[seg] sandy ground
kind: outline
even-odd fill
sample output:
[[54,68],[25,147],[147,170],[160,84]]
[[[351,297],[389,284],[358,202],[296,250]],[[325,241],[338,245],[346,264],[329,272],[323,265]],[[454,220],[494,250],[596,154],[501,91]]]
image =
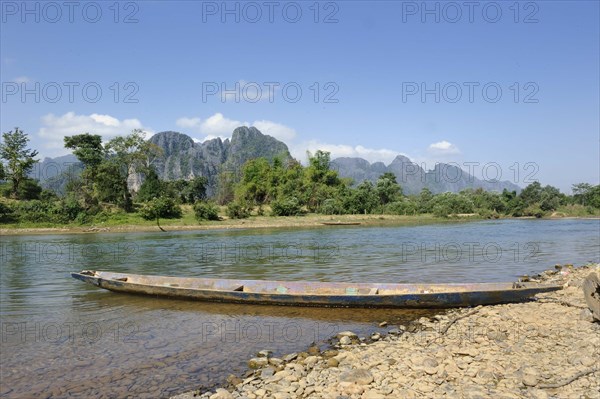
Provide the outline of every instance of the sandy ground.
[[217,399],[252,398],[359,398],[363,399],[400,398],[600,398],[600,322],[594,320],[585,302],[581,285],[584,278],[592,272],[600,273],[600,265],[589,265],[578,268],[564,267],[542,273],[537,280],[564,285],[564,290],[539,295],[531,302],[461,309],[443,312],[431,319],[422,318],[412,326],[389,326],[388,335],[375,333],[368,337],[358,337],[351,332],[341,332],[331,340],[331,348],[322,352],[315,346],[305,352],[274,359],[264,352],[249,360],[249,371],[243,376],[229,376],[229,385],[212,392],[192,392],[176,396],[177,399],[204,398]]

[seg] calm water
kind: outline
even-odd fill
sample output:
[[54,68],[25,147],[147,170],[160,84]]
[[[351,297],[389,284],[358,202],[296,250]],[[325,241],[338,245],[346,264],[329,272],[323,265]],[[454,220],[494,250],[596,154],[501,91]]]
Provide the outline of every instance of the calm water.
[[221,382],[228,374],[244,372],[246,360],[262,349],[270,349],[280,354],[303,350],[312,342],[322,342],[339,330],[350,329],[363,334],[377,330],[378,322],[403,323],[424,313],[393,310],[311,309],[198,303],[115,294],[86,285],[71,278],[68,272],[89,269],[166,275],[295,280],[397,282],[455,282],[514,281],[519,275],[540,272],[558,263],[580,264],[600,261],[600,220],[509,220],[410,227],[332,227],[313,229],[280,229],[266,230],[30,236],[1,237],[0,254],[1,378],[0,397],[165,397],[188,390]]

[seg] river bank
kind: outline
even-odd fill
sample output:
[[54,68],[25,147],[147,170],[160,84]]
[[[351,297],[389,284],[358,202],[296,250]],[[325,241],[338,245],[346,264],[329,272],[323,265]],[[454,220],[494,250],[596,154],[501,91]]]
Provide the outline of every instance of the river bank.
[[[342,225],[347,224],[363,226],[403,226],[422,225],[434,223],[461,222],[476,220],[483,220],[479,217],[474,216],[451,218],[444,218],[427,215],[406,216],[400,215],[330,215],[310,214],[302,216],[255,216],[245,219],[233,219],[223,218],[219,221],[204,221],[200,224],[194,220],[183,222],[176,220],[161,220],[161,226],[167,231],[192,231],[238,229],[288,228],[301,227],[305,228],[318,227],[327,227],[332,224]],[[82,226],[71,225],[47,227],[43,226],[39,227],[31,226],[22,227],[15,225],[0,228],[0,235],[56,234],[114,233],[125,232],[160,232],[154,221],[137,224],[102,224]]]
[[[402,215],[332,215],[310,214],[308,215],[286,217],[282,216],[255,216],[245,219],[231,219],[224,217],[218,221],[205,221],[198,223],[192,217],[188,217],[183,220],[161,220],[161,227],[167,231],[193,231],[239,229],[291,228],[300,227],[305,228],[328,227],[332,225],[387,226],[408,226],[423,225],[435,223],[454,223],[487,220],[476,214],[468,214],[445,218],[426,214],[410,216]],[[118,224],[104,223],[92,225],[35,226],[6,225],[0,228],[0,235],[21,235],[74,234],[140,232],[159,232],[159,229],[154,221],[140,221],[133,223]],[[550,216],[541,220],[572,219],[591,220],[600,220],[600,217]],[[533,217],[504,217],[499,220],[512,219],[516,220],[529,219],[536,219]]]
[[[532,302],[481,307],[443,312],[430,319],[422,318],[413,325],[389,326],[387,334],[375,333],[367,337],[359,337],[351,332],[341,332],[331,339],[331,347],[322,351],[314,345],[305,352],[274,358],[264,351],[249,361],[250,370],[243,376],[229,376],[230,385],[211,392],[192,392],[172,397],[176,399],[287,398],[337,398],[342,397],[367,399],[390,398],[552,398],[597,398],[600,394],[600,367],[597,360],[600,356],[600,322],[594,321],[585,302],[581,286],[584,278],[592,272],[600,272],[600,264],[591,264],[577,268],[558,266],[531,279],[564,285],[564,290],[539,295]],[[380,326],[387,325],[383,319]]]

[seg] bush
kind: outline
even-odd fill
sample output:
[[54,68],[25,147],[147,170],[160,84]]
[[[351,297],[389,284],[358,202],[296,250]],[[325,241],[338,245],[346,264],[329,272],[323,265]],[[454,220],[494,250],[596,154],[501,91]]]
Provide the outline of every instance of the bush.
[[15,221],[13,210],[8,204],[0,201],[0,222],[8,223],[11,222]]
[[434,216],[439,217],[448,217],[451,211],[449,207],[447,205],[441,204],[437,204],[433,206],[432,212]]
[[319,212],[326,215],[343,214],[345,213],[342,205],[338,200],[329,198],[323,201],[319,210]]
[[401,215],[413,215],[417,213],[418,207],[416,203],[412,201],[408,200],[402,200],[400,201],[395,201],[385,205],[384,209],[384,213],[388,214]]
[[171,219],[181,218],[182,214],[182,210],[171,198],[159,197],[160,198],[155,198],[142,205],[139,211],[141,217],[146,220],[152,220],[160,218]]
[[537,218],[541,218],[544,216],[545,212],[541,209],[539,205],[535,204],[534,204],[527,207],[523,210],[523,216],[533,216]]
[[219,220],[218,211],[217,207],[214,203],[198,201],[194,205],[193,207],[196,219],[199,221],[206,220]]
[[249,213],[247,208],[238,202],[230,202],[227,207],[227,216],[232,219],[238,219],[247,218],[249,217]]
[[51,203],[44,202],[37,200],[33,200],[29,201],[20,201],[15,204],[13,210],[18,219],[19,222],[53,222],[53,212],[51,212]]
[[295,216],[301,214],[302,210],[298,200],[296,197],[288,197],[280,201],[280,200],[273,201],[271,204],[272,212],[271,210],[273,216]]
[[60,201],[55,202],[51,212],[55,215],[55,220],[62,223],[67,223],[71,221],[78,220],[81,225],[84,219],[86,214],[84,209],[76,198],[72,196],[68,196]]

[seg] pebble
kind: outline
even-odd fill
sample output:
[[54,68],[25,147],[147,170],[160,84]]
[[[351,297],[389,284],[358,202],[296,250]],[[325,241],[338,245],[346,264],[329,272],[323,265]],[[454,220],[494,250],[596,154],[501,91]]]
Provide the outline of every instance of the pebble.
[[318,346],[314,345],[311,345],[308,349],[308,351],[307,351],[309,355],[316,355],[320,354],[320,350]]
[[537,385],[539,380],[538,376],[535,374],[525,374],[522,379],[523,384],[527,386],[533,387]]
[[360,385],[366,385],[370,384],[373,380],[373,376],[369,370],[358,368],[360,369],[355,369],[342,373],[339,377],[339,382],[347,382],[354,383]]
[[268,350],[262,350],[256,355],[259,357],[270,357],[272,351]]
[[[362,340],[352,331],[342,331],[336,335],[342,349],[327,349],[321,352],[315,343],[304,352],[273,359],[269,351],[262,351],[250,361],[261,373],[251,370],[244,381],[230,377],[226,380],[236,390],[232,393],[222,389],[200,395],[199,399],[252,399],[259,398],[282,399],[309,398],[353,399],[440,398],[444,397],[517,399],[522,398],[532,399],[598,397],[597,384],[600,372],[581,377],[562,387],[550,390],[539,388],[544,384],[561,382],[598,363],[595,353],[600,326],[589,322],[589,310],[563,304],[585,305],[580,283],[591,271],[600,270],[600,264],[579,268],[564,268],[558,273],[543,273],[530,279],[562,285],[565,289],[538,295],[538,301],[454,310],[421,319],[389,330],[387,335],[376,332],[369,335],[370,340]],[[459,320],[444,335],[439,332],[451,320],[474,310],[474,314]],[[388,321],[379,322],[379,327],[387,327]]]
[[586,308],[581,311],[579,316],[580,320],[591,323],[595,321],[592,313],[589,308]]
[[296,353],[290,353],[292,354],[285,355],[282,359],[283,361],[288,362],[295,360],[298,356],[298,354]]
[[228,391],[222,388],[218,388],[214,394],[210,396],[210,399],[233,399],[233,395]]
[[275,374],[276,370],[272,367],[268,367],[261,370],[261,375],[260,373],[261,378],[265,379],[266,378],[271,377]]
[[265,357],[256,357],[258,358],[253,358],[248,361],[248,367],[252,369],[257,369],[267,365],[269,360]]

